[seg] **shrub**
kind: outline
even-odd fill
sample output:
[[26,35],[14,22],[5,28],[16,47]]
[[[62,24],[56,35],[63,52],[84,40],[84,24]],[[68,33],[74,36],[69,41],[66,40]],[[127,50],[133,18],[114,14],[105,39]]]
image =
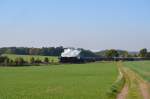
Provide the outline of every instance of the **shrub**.
[[25,65],[26,62],[25,62],[23,58],[19,57],[15,58],[15,61],[14,62],[16,66]]
[[49,63],[49,58],[45,57],[44,59],[44,63]]
[[30,59],[30,64],[34,64],[35,63],[35,59],[36,58],[32,57]]

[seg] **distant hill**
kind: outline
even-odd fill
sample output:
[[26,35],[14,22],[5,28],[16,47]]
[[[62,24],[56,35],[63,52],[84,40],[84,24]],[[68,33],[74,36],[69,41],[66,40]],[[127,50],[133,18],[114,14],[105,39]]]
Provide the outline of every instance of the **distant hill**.
[[106,56],[106,52],[109,50],[101,50],[103,51],[95,52],[96,55],[105,57]]
[[81,49],[80,48],[81,52],[80,55],[83,57],[97,57],[100,56],[95,53],[89,50]]
[[127,52],[131,55],[138,55],[139,53],[140,52],[132,51],[131,52]]

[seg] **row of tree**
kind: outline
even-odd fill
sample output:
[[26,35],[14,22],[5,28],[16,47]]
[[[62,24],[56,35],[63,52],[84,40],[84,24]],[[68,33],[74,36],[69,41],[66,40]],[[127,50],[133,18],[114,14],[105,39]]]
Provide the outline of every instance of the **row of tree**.
[[143,49],[141,49],[139,53],[140,58],[141,57],[148,58],[150,57],[150,52],[147,52],[149,51],[145,48]]
[[[26,55],[37,55],[52,56],[60,56],[62,52],[63,52],[65,48],[61,46],[59,47],[48,47],[36,48],[20,47],[6,47],[0,48],[0,54],[11,54]],[[122,50],[109,49],[111,50],[106,50],[95,53],[89,50],[81,49],[80,48],[81,52],[81,56],[88,57],[96,57],[98,56],[111,58],[112,57],[150,57],[150,52],[148,52],[146,48],[142,49],[137,53],[135,54],[128,53],[130,52]]]
[[26,55],[37,55],[52,56],[60,56],[61,54],[64,50],[65,49],[61,46],[59,47],[50,47],[36,48],[21,47],[6,47],[0,48],[0,53],[3,54],[11,54]]
[[96,53],[97,55],[107,58],[120,57],[125,57],[123,58],[128,57],[133,57],[133,55],[129,54],[128,51],[120,50],[111,49],[109,50],[104,50]]
[[0,65],[3,66],[27,66],[34,65],[47,64],[54,63],[53,59],[51,62],[48,57],[45,57],[44,60],[39,59],[41,58],[36,58],[36,59],[33,57],[30,58],[30,61],[23,60],[25,59],[21,57],[18,57],[13,60],[5,56],[1,56],[0,59]]
[[[35,48],[21,47],[6,47],[0,48],[0,54],[10,54],[25,55],[36,55],[51,56],[60,56],[62,52],[63,52],[65,48],[61,46],[59,47],[49,47]],[[87,50],[80,48],[81,52],[81,55],[87,57],[93,57],[97,56],[95,53],[89,50]]]
[[107,58],[120,57],[128,58],[126,57],[130,58],[128,57],[137,57],[146,58],[150,58],[150,52],[148,52],[148,51],[145,47],[143,50],[142,48],[139,52],[132,54],[127,51],[119,50],[112,49],[108,50],[106,50],[96,53],[97,54]]

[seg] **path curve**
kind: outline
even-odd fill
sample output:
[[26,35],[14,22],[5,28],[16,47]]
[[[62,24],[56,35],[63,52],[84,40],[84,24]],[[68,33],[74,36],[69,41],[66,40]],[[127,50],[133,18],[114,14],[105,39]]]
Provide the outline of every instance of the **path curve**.
[[135,91],[139,91],[139,94],[141,94],[141,97],[144,99],[150,99],[150,95],[149,90],[150,87],[148,83],[138,74],[132,70],[126,67],[125,68],[121,62],[119,62],[118,65],[119,70],[122,72],[123,76],[125,76],[125,84],[123,88],[119,94],[117,95],[117,99],[127,99],[128,94],[131,88],[130,85],[135,83],[131,82],[134,80],[135,80],[137,84],[136,88],[137,86],[138,88],[136,89],[140,89]]

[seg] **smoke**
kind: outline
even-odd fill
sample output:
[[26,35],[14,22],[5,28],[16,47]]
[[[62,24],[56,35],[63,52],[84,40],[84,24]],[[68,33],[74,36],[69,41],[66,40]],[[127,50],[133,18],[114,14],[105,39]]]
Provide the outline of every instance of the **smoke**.
[[76,49],[70,48],[66,49],[65,49],[63,53],[62,52],[61,57],[79,57],[79,55],[81,51]]

